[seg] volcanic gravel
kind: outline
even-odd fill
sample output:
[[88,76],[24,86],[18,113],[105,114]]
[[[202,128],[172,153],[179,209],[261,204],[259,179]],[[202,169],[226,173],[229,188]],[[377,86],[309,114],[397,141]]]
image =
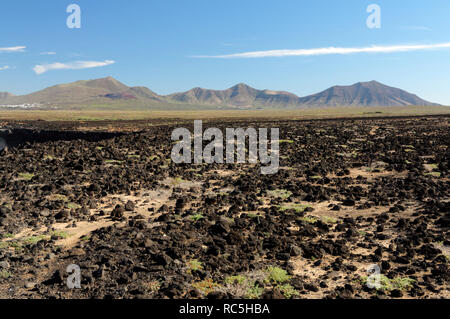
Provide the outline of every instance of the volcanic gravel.
[[[158,123],[139,122],[137,132],[121,132],[121,122],[101,124],[110,128],[102,133],[80,132],[77,122],[59,126],[43,122],[23,124],[10,123],[9,139],[16,144],[0,152],[0,298],[449,298],[449,140],[449,116],[436,117],[293,121],[246,120],[234,121],[204,121],[204,128],[251,127],[280,127],[280,171],[274,175],[260,175],[260,165],[244,164],[175,164],[169,159],[172,147],[171,134],[175,128],[186,127],[193,131],[193,121],[176,120]],[[79,265],[81,272],[81,289],[71,289],[66,285],[68,265]],[[380,286],[371,287],[369,267],[380,267]],[[33,128],[33,134],[23,128]]]

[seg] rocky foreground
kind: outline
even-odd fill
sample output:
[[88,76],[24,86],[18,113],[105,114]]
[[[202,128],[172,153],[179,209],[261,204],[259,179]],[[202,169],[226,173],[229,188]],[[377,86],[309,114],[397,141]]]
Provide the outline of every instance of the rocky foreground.
[[[139,122],[134,126],[138,132],[116,133],[130,130],[131,123],[110,123],[101,128],[90,125],[89,130],[116,131],[112,135],[66,132],[80,130],[79,124],[24,123],[44,131],[12,137],[16,145],[0,152],[0,298],[449,298],[449,232],[450,192],[449,167],[450,117],[428,118],[304,121],[271,121],[207,122],[204,126],[225,127],[280,127],[280,172],[275,175],[261,175],[258,164],[176,165],[169,159],[172,147],[171,132],[178,127],[192,127],[193,122]],[[69,289],[66,283],[68,265],[78,265],[81,270],[81,289]],[[381,274],[374,278],[368,269],[380,269]]]

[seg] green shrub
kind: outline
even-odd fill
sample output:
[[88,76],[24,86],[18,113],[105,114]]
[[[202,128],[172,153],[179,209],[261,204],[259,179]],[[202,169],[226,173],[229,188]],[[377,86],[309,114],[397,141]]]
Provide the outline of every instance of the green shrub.
[[199,260],[195,259],[188,261],[187,265],[189,270],[190,271],[194,271],[203,269],[203,265],[202,264]]
[[279,285],[275,287],[278,289],[279,289],[286,299],[290,299],[295,296],[299,296],[299,292],[295,290],[296,289],[289,284],[285,284],[283,285]]
[[279,283],[283,283],[287,281],[291,278],[284,269],[277,267],[275,267],[269,266],[266,271],[267,275],[266,282]]
[[267,191],[268,196],[276,198],[285,199],[289,198],[292,194],[293,193],[287,190],[281,189],[277,189],[275,190]]

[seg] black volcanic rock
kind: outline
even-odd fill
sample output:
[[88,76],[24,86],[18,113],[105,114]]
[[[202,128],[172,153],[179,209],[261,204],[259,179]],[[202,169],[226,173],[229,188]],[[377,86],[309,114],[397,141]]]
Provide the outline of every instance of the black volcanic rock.
[[[0,152],[0,284],[0,298],[31,299],[85,299],[282,298],[446,298],[448,283],[448,220],[437,223],[449,212],[448,161],[448,114],[424,117],[305,120],[212,119],[204,125],[224,129],[238,125],[242,127],[279,127],[283,138],[293,143],[283,143],[280,167],[288,168],[270,176],[261,175],[253,164],[236,166],[227,164],[202,165],[196,171],[190,166],[168,162],[173,146],[169,138],[174,129],[191,125],[191,119],[147,121],[88,121],[80,132],[68,131],[80,122],[14,121],[2,120],[4,127],[20,141],[7,152]],[[379,289],[372,288],[361,277],[374,262],[389,280]],[[67,289],[65,282],[77,273],[66,270],[68,265],[78,265],[81,272],[81,289]],[[368,170],[369,164],[382,162],[384,171]],[[113,132],[90,132],[100,124]],[[131,124],[138,132],[121,132]],[[440,175],[429,174],[431,164]],[[335,205],[341,205],[339,212],[330,212]],[[25,123],[34,129],[18,129]],[[276,195],[291,192],[287,198]]]

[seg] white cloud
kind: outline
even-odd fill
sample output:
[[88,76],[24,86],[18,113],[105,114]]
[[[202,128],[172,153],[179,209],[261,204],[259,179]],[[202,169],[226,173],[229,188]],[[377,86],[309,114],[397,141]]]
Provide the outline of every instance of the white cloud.
[[277,50],[261,51],[247,52],[232,54],[212,56],[193,56],[197,58],[221,58],[225,59],[238,58],[252,58],[275,57],[298,56],[336,55],[340,55],[362,53],[389,53],[402,52],[417,51],[450,48],[450,42],[446,43],[432,44],[404,45],[377,46],[345,48],[343,47],[329,47],[310,49],[286,50]]
[[14,47],[0,47],[0,53],[3,52],[25,52],[23,51],[27,48],[24,46],[18,46]]
[[0,71],[6,70],[10,69],[10,68],[7,64],[6,66],[0,67]]
[[56,52],[48,51],[50,52],[42,52],[39,54],[44,55],[56,55]]
[[39,75],[51,70],[75,70],[93,68],[107,66],[115,63],[115,61],[109,60],[103,61],[78,61],[66,63],[56,63],[40,65],[36,65],[33,69],[35,73]]
[[401,28],[405,30],[420,31],[432,31],[432,29],[430,27],[417,25],[416,26],[410,25],[412,26],[402,26]]

